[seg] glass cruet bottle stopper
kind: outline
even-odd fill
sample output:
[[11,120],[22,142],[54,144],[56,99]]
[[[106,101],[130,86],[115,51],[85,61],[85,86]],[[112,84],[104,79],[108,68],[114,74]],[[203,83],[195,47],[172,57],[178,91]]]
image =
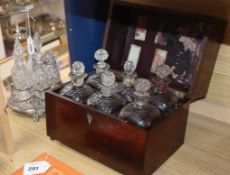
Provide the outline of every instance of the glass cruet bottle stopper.
[[71,71],[69,75],[74,86],[78,87],[83,85],[84,84],[84,80],[87,76],[87,73],[85,73],[85,68],[84,64],[80,61],[77,61],[73,63],[71,69]]
[[18,38],[16,37],[14,45],[13,56],[15,63],[16,66],[22,66],[24,63],[23,56],[24,50]]
[[149,96],[148,90],[150,89],[151,85],[150,81],[146,79],[141,78],[137,79],[134,83],[135,90],[134,93],[134,100],[135,98],[134,107],[137,108],[141,108],[145,107],[148,103],[150,95]]
[[101,84],[102,82],[101,89],[101,93],[104,95],[102,96],[108,97],[112,96],[115,88],[116,88],[118,84],[117,84],[114,73],[109,71],[104,72],[101,76]]
[[123,81],[123,83],[125,87],[132,87],[137,76],[137,74],[135,72],[135,67],[132,61],[126,61],[124,65]]
[[157,76],[153,78],[153,81],[152,79],[154,86],[155,84],[155,90],[159,93],[165,93],[163,92],[167,91],[168,87],[171,82],[171,78],[169,76],[172,72],[170,67],[168,65],[164,64],[160,65],[156,70],[156,74]]
[[33,39],[35,50],[36,48],[36,52],[41,52],[42,45],[42,41],[39,33],[37,31],[34,35]]
[[99,74],[101,74],[110,68],[110,65],[109,64],[105,62],[108,58],[109,56],[108,52],[104,49],[100,49],[96,51],[94,57],[95,55],[95,59],[98,61],[95,65],[94,63],[94,68],[96,69],[96,73]]
[[17,36],[15,40],[13,54],[17,55],[17,56],[21,55],[19,56],[23,55],[24,50]]

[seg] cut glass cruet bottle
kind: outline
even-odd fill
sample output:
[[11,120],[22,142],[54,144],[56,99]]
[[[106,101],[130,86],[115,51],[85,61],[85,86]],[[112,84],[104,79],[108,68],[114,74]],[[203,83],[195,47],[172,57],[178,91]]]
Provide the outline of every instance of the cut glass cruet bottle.
[[31,88],[32,87],[32,83],[31,80],[30,75],[28,72],[28,70],[25,64],[24,59],[23,52],[24,54],[23,48],[20,43],[20,41],[16,38],[14,46],[13,58],[15,62],[14,66],[13,67],[11,72],[12,78],[12,80],[16,89],[22,90],[26,90]]
[[148,92],[151,86],[151,84],[149,80],[141,78],[140,78],[136,80],[134,84],[135,89],[134,94],[134,102],[127,105],[122,109],[119,115],[119,117],[125,120],[135,124],[140,127],[147,128],[151,126],[154,120],[156,120],[160,115],[160,113],[158,109],[149,103],[150,94]]
[[9,99],[8,102],[9,107],[18,112],[21,112],[29,114],[33,114],[34,110],[34,108],[32,102],[32,95],[33,97],[32,88],[32,81],[30,77],[29,71],[24,61],[24,50],[18,38],[15,39],[13,54],[14,64],[12,68],[11,73],[12,82],[11,87],[11,94]]
[[48,81],[47,74],[45,70],[44,71],[43,62],[43,54],[41,53],[36,53],[35,55],[34,53],[33,62],[33,89],[37,91],[41,91],[42,92],[46,90],[51,86],[51,82]]
[[118,85],[121,86],[117,89],[119,89],[119,94],[125,99],[127,103],[129,103],[133,102],[134,98],[133,95],[134,89],[133,85],[135,80],[137,76],[137,74],[135,72],[135,66],[132,61],[126,61],[124,65],[124,71],[122,75],[122,77],[123,79],[121,84]]
[[108,58],[109,56],[108,52],[104,49],[100,49],[96,51],[94,57],[95,55],[95,58],[98,62],[95,64],[94,65],[95,71],[96,69],[96,74],[94,74],[88,77],[87,81],[86,79],[86,84],[87,84],[99,90],[100,89],[101,79],[101,74],[108,70],[110,67],[110,65],[109,64],[105,62]]
[[60,75],[58,67],[56,61],[56,53],[52,51],[49,51],[44,55],[43,60],[44,65],[43,65],[45,72],[46,72],[48,81],[51,83],[51,87],[54,87],[60,83],[61,83]]
[[43,67],[43,54],[39,52],[33,55],[33,68],[32,66],[33,72],[32,76],[33,82],[33,102],[35,110],[33,117],[34,121],[38,121],[39,117],[45,113],[45,91],[49,89],[51,85],[52,84],[48,81],[47,74],[44,68]]
[[115,89],[118,85],[118,83],[116,82],[114,73],[109,71],[105,71],[101,76],[101,88],[100,92],[95,93],[89,97],[87,101],[87,105],[95,108],[99,110],[110,114],[115,112],[121,109],[126,103],[126,102],[122,97],[115,93]]
[[83,102],[86,101],[89,96],[96,92],[96,89],[95,89],[88,85],[84,83],[85,78],[87,77],[87,73],[85,73],[85,67],[83,63],[79,61],[77,61],[72,64],[71,71],[69,75],[71,79],[71,82],[64,86],[60,92],[60,95],[62,95],[70,98],[74,100],[79,102]]
[[[33,39],[31,35],[30,20],[31,14],[29,10],[25,10],[27,18],[27,31],[28,35],[27,40],[27,48],[28,58],[24,60],[24,50],[19,40],[20,34],[18,29],[16,29],[17,35],[14,46],[13,56],[15,63],[12,69],[11,76],[12,80],[11,89],[11,95],[8,102],[9,107],[18,112],[25,113],[33,116],[34,121],[38,121],[40,116],[44,114],[45,110],[45,92],[52,85],[59,81],[59,73],[57,69],[54,65],[54,56],[52,55],[45,54],[41,52],[42,44],[41,38],[39,34],[35,33]],[[44,59],[43,61],[45,55],[48,55],[47,62],[48,63],[47,70],[44,69]]]
[[157,107],[162,113],[165,112],[166,112],[172,108],[172,107],[178,103],[178,99],[174,92],[168,89],[169,85],[171,82],[171,78],[169,77],[171,74],[171,70],[169,66],[165,64],[163,64],[159,66],[156,71],[156,76],[152,79],[153,87],[156,93],[151,95],[150,103]]

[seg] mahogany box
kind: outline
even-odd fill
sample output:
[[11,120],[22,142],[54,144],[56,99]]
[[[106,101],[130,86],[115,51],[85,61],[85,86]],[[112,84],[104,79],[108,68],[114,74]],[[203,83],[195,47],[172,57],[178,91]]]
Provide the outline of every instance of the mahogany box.
[[[151,78],[154,74],[155,65],[165,63],[171,66],[173,71],[172,80],[173,78],[172,88],[176,88],[187,93],[192,100],[203,98],[206,94],[225,26],[224,22],[210,17],[200,16],[178,12],[141,6],[113,1],[111,5],[105,37],[105,48],[109,51],[110,55],[109,62],[114,70],[121,70],[124,63],[127,59],[132,59],[136,62],[138,76]],[[150,175],[178,149],[183,144],[185,135],[190,99],[185,100],[183,104],[154,122],[150,128],[146,129],[138,127],[136,125],[122,121],[115,115],[101,112],[82,103],[76,102],[68,98],[59,95],[59,91],[65,85],[62,85],[51,90],[46,93],[46,108],[47,134],[52,139],[57,140],[66,145],[126,175]]]

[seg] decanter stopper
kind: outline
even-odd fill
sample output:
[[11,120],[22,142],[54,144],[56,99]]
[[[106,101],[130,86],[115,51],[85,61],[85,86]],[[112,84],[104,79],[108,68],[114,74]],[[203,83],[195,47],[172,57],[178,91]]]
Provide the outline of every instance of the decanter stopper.
[[124,65],[124,73],[125,73],[129,75],[133,74],[135,71],[135,67],[132,61],[126,61]]
[[101,87],[101,91],[104,96],[109,97],[113,95],[113,91],[116,86],[117,88],[117,84],[114,73],[109,71],[104,72],[101,76],[101,81],[102,85]]
[[132,87],[137,76],[137,74],[135,72],[135,66],[133,62],[131,61],[126,61],[124,65],[123,81],[124,86],[127,87]]
[[73,63],[71,69],[71,71],[69,75],[73,84],[78,87],[78,86],[82,86],[84,83],[84,79],[86,78],[87,74],[85,72],[85,66],[81,61],[77,61]]
[[34,45],[35,48],[37,52],[40,52],[42,47],[42,41],[39,33],[37,31],[34,35],[33,39]]
[[153,80],[152,81],[155,86],[155,91],[159,93],[160,94],[161,94],[167,91],[168,87],[171,82],[171,78],[169,76],[172,72],[169,66],[165,64],[160,65],[157,69],[156,72],[156,74],[157,76],[153,78]]
[[77,61],[72,64],[71,73],[73,75],[80,75],[84,73],[85,71],[85,67],[83,63],[79,61]]
[[112,86],[115,82],[115,76],[113,72],[106,71],[106,72],[102,74],[101,79],[103,85],[108,87]]
[[109,69],[110,67],[110,65],[105,62],[108,58],[109,56],[108,52],[104,49],[100,49],[96,51],[95,54],[95,59],[98,61],[95,65],[94,63],[94,68],[95,68],[97,73],[100,74]]
[[171,69],[168,65],[164,64],[163,64],[159,66],[156,71],[156,75],[161,78],[162,78],[162,79],[167,77],[172,73]]
[[148,105],[149,98],[150,96],[148,92],[149,88],[150,90],[151,85],[150,81],[146,79],[140,78],[136,80],[134,84],[135,89],[134,96],[135,101],[134,105],[135,107],[140,109]]
[[135,89],[137,92],[144,93],[148,91],[150,89],[151,85],[150,81],[146,79],[140,78],[136,80],[134,84]]

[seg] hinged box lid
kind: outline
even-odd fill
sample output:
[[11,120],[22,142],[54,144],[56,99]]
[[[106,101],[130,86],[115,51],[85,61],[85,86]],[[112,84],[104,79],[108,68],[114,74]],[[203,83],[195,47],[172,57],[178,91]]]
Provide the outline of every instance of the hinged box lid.
[[124,62],[128,59],[134,61],[137,66],[137,72],[140,76],[149,77],[153,76],[157,66],[164,63],[170,66],[173,72],[172,77],[173,81],[172,86],[180,89],[191,94],[192,100],[203,98],[206,95],[214,67],[220,44],[224,34],[225,26],[225,22],[211,17],[201,16],[185,13],[143,6],[138,5],[138,6],[128,3],[121,3],[118,1],[114,1],[111,5],[110,14],[108,18],[107,29],[105,36],[105,48],[109,51],[110,55],[109,63],[111,64],[112,68],[118,69],[122,69]]

